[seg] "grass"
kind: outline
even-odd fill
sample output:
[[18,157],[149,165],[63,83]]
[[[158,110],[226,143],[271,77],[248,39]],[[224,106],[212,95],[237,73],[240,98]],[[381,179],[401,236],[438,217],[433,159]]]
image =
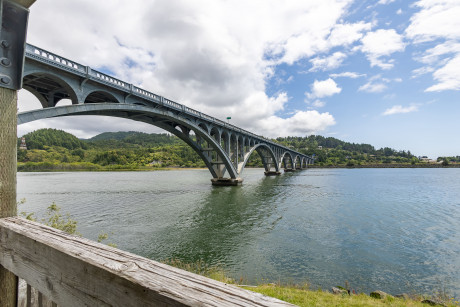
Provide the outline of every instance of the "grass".
[[[389,296],[384,299],[375,299],[366,294],[348,295],[349,294],[336,295],[326,291],[318,290],[311,290],[308,284],[300,285],[263,284],[255,286],[239,286],[245,289],[256,292],[288,302],[300,306],[328,306],[346,307],[350,306],[363,307],[367,306],[416,307],[425,307],[429,304],[422,304],[420,300],[430,297],[414,296],[410,299],[397,298]],[[229,277],[222,266],[210,266],[201,260],[194,263],[186,263],[178,259],[162,260],[163,263],[225,283],[238,285],[235,280]],[[458,302],[453,298],[444,298],[444,304],[450,307],[460,306]]]
[[[388,306],[425,307],[430,305],[420,303],[420,300],[393,298],[395,297],[388,297],[384,299],[375,299],[365,294],[351,295],[345,294],[339,295],[335,295],[329,292],[318,290],[314,291],[293,286],[271,285],[261,285],[254,287],[243,287],[243,288],[269,296],[300,306],[354,306],[358,307],[371,306]],[[453,301],[452,299],[450,303],[444,303],[448,306],[460,306]]]

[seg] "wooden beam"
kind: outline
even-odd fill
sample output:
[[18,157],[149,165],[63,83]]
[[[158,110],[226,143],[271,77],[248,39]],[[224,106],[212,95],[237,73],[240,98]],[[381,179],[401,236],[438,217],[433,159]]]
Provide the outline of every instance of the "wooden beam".
[[0,263],[58,305],[63,306],[161,306],[167,305],[180,306],[294,306],[285,302],[197,275],[89,240],[68,234],[41,224],[18,217],[0,218]]

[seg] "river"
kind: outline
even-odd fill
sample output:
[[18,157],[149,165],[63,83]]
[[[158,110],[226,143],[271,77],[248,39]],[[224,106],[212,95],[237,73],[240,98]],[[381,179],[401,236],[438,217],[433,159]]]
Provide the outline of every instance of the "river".
[[358,291],[370,292],[377,289],[394,294],[415,292],[429,294],[443,289],[456,297],[460,295],[460,169],[310,169],[266,178],[261,169],[246,169],[243,175],[244,181],[241,187],[212,187],[208,170],[183,170],[144,172],[86,172],[18,173],[18,199],[25,198],[27,203],[20,205],[19,211],[35,212],[40,217],[53,201],[78,221],[78,230],[85,238],[96,239],[99,233],[108,233],[110,242],[117,244],[118,248],[157,260],[177,258],[187,262],[203,261],[209,265],[222,265],[233,278],[249,283],[272,282],[301,283],[308,282],[314,287],[326,288],[347,283]]

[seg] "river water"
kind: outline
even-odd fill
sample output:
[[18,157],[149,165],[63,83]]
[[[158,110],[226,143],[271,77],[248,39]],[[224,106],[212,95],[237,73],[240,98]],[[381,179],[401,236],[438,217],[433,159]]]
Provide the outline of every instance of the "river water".
[[314,286],[325,289],[348,282],[353,289],[368,292],[379,289],[394,294],[405,292],[430,293],[441,290],[448,290],[450,294],[460,297],[460,169],[310,169],[274,177],[264,177],[262,169],[247,169],[243,175],[244,183],[239,187],[212,187],[208,170],[184,170],[145,172],[94,172],[18,173],[18,198],[26,198],[26,203],[20,206],[20,211],[34,212],[39,216],[43,215],[47,206],[54,202],[78,221],[78,231],[90,239],[96,239],[99,233],[110,233],[109,241],[117,244],[118,248],[157,260],[177,258],[187,262],[203,261],[211,265],[219,264],[225,268],[231,276],[246,283],[274,282],[301,283],[308,282]]

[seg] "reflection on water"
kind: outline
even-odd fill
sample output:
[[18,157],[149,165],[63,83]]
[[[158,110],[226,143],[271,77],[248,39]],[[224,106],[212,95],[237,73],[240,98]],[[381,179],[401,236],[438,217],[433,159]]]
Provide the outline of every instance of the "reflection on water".
[[356,289],[368,292],[377,289],[394,293],[414,291],[426,293],[446,286],[455,295],[460,296],[460,194],[459,169],[352,169],[326,170],[314,169],[265,178],[261,169],[247,169],[242,187],[211,187],[209,172],[201,170],[144,172],[76,173],[18,173],[18,197],[28,199],[20,209],[41,214],[53,200],[78,221],[79,230],[84,236],[95,239],[100,232],[113,233],[110,238],[119,248],[155,259],[177,258],[192,262],[202,259],[208,264],[223,264],[236,279],[243,277],[249,282],[264,281],[309,282],[327,288],[347,281]]

